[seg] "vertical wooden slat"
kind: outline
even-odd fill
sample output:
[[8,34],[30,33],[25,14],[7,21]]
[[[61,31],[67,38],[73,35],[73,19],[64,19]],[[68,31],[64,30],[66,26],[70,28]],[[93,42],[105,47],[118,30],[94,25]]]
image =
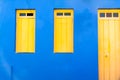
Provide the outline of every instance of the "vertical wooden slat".
[[110,80],[115,80],[115,51],[116,53],[115,48],[115,31],[114,20],[111,19],[109,23],[110,31],[110,47],[111,45],[110,50]]
[[103,79],[108,80],[109,80],[110,76],[109,75],[109,46],[108,48],[109,42],[109,29],[108,31],[109,27],[109,21],[105,19],[104,22],[104,66],[105,74],[105,78]]
[[99,63],[98,61],[99,67],[99,80],[104,80],[104,57],[102,56],[104,56],[103,52],[104,53],[103,49],[104,45],[103,46],[103,41],[104,37],[103,39],[104,33],[104,20],[100,20],[99,18],[98,23],[98,54],[99,52],[98,56],[99,60],[98,59]]
[[116,49],[115,47],[116,55],[115,61],[116,59],[115,66],[115,70],[116,76],[116,80],[119,80],[119,74],[120,76],[119,72],[120,74],[119,67],[120,69],[119,63],[120,65],[119,60],[120,56],[119,58],[120,54],[119,56],[119,51],[120,47],[119,49],[120,44],[119,46],[120,42],[119,39],[120,41],[119,37],[120,35],[119,31],[120,32],[119,28],[120,30],[119,25],[119,19],[117,19],[113,21],[115,21],[115,43]]
[[118,71],[117,69],[118,73],[118,77],[120,80],[120,18],[118,21],[118,48],[119,46],[118,50],[118,54],[117,58],[118,62],[117,65],[118,63]]
[[35,24],[34,25],[35,21],[34,19],[28,19],[28,24],[29,22],[28,27],[28,31],[27,35],[28,35],[27,45],[27,47],[28,45],[27,50],[31,52],[33,51],[34,53],[35,49],[35,26],[34,28]]

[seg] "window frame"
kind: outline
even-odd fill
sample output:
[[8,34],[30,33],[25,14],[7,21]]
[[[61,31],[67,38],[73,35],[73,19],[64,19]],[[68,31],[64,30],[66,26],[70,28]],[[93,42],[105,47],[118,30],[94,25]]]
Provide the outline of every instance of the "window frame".
[[[114,11],[113,16],[114,18],[118,18],[119,17],[119,13],[115,12]],[[116,15],[117,13],[117,17]]]
[[113,16],[112,17],[112,12],[107,12],[106,14],[106,18],[112,18]]

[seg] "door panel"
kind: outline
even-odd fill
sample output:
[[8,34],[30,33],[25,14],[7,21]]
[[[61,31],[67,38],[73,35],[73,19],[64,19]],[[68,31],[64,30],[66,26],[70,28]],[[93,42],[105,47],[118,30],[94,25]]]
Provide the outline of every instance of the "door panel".
[[[98,62],[99,66],[99,80],[119,80],[120,78],[120,22],[119,18],[108,17],[110,18],[104,17],[100,18],[98,14],[98,54],[99,52],[98,56],[99,60],[98,59],[99,63]],[[104,13],[104,11],[99,11],[99,15],[101,13]],[[111,13],[110,11],[109,13]]]

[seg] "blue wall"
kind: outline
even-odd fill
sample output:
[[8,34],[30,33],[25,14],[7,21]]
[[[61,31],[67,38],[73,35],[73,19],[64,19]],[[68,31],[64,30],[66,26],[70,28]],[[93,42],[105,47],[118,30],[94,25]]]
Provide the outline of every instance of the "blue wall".
[[[119,0],[113,1],[115,0],[104,0],[106,1],[100,0],[41,0],[0,0],[0,80],[10,80],[11,72],[11,66],[13,66],[13,76],[14,80],[98,80],[98,60],[97,29],[97,8],[105,8],[110,7],[110,8],[114,7],[116,8],[120,7],[119,2],[120,4]],[[53,51],[53,32],[54,28],[53,15],[53,9],[56,8],[74,8],[74,54],[54,54]],[[27,9],[29,8],[35,8],[36,10],[36,53],[34,54],[16,54],[15,51],[15,36],[16,31],[15,10],[18,9]]]

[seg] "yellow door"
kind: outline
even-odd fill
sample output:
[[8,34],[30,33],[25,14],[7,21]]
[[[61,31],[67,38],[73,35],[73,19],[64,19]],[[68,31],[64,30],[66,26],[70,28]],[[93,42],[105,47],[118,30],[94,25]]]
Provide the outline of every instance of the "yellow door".
[[35,52],[35,10],[17,10],[16,13],[16,51],[17,53],[22,52]]
[[119,16],[120,10],[116,9],[99,9],[98,12],[98,54],[99,52],[98,57],[99,58],[98,60],[99,62],[98,61],[99,67],[99,80],[120,80],[120,18]]
[[62,53],[64,52],[67,53],[65,52],[69,53],[73,53],[73,16],[74,18],[73,13],[73,9],[55,9],[54,12],[54,52],[57,53],[63,52]]

